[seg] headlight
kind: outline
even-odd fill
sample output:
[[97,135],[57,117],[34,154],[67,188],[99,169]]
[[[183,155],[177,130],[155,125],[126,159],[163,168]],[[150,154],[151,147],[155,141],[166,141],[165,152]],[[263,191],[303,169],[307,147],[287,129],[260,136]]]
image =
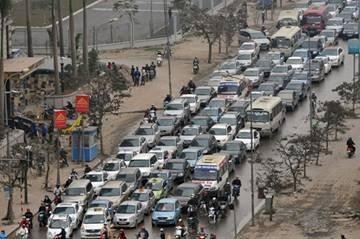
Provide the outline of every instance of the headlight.
[[178,176],[181,177],[185,175],[183,173],[179,173]]

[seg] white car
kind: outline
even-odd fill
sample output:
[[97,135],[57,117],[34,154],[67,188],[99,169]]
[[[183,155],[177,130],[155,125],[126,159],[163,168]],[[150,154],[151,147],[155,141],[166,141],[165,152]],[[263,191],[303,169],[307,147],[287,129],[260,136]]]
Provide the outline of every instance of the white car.
[[243,142],[246,146],[247,150],[256,149],[260,144],[260,135],[256,130],[252,130],[253,136],[253,147],[251,147],[251,130],[249,129],[241,129],[235,137],[235,139],[233,140]]
[[161,166],[159,161],[157,158],[156,154],[148,153],[146,154],[139,154],[133,157],[130,162],[128,167],[131,168],[138,168],[140,171],[142,176],[144,177],[148,177],[152,171],[157,169]]
[[99,238],[101,233],[101,231],[104,226],[107,222],[106,210],[103,210],[105,209],[98,207],[100,208],[89,208],[85,214],[83,220],[80,233],[82,239],[85,238]]
[[329,74],[331,72],[332,68],[332,66],[331,66],[329,57],[325,56],[318,56],[314,58],[316,59],[320,59],[322,60],[324,64],[324,68],[325,74]]
[[158,125],[154,123],[146,123],[141,125],[135,130],[134,135],[139,136],[141,136],[145,138],[147,142],[148,147],[153,147],[158,141],[160,137],[160,131]]
[[228,124],[224,124],[218,123],[211,127],[209,131],[209,134],[214,135],[215,139],[216,138],[218,145],[218,146],[222,147],[225,143],[233,139],[235,134],[235,128],[232,127]]
[[107,173],[107,180],[111,180],[115,179],[117,174],[119,173],[121,168],[126,167],[126,164],[124,160],[121,160],[111,159],[107,161],[105,161],[105,162],[102,169],[103,172]]
[[180,139],[182,140],[185,145],[189,145],[191,142],[195,137],[195,136],[199,135],[203,133],[202,127],[199,125],[186,125],[182,130],[180,135]]
[[327,47],[329,48],[325,48],[320,54],[320,56],[327,56],[329,57],[331,66],[333,66],[337,67],[343,64],[345,56],[344,51],[341,47]]
[[68,215],[71,219],[72,228],[76,229],[77,228],[79,227],[81,222],[84,211],[83,207],[82,207],[77,203],[66,203],[64,202],[57,205],[56,206],[53,210],[51,215],[49,218],[49,223],[52,218],[57,216]]
[[304,60],[302,57],[289,57],[286,62],[286,64],[291,65],[295,72],[296,71],[302,71],[304,66],[305,61]]
[[106,172],[102,172],[92,171],[85,175],[85,179],[91,180],[90,181],[94,189],[96,195],[97,194],[98,194],[101,188],[107,181],[107,176],[108,176]]
[[157,155],[156,156],[159,163],[161,169],[165,163],[172,158],[171,153],[169,156],[169,152],[166,149],[160,148],[156,146],[150,150],[149,153]]
[[238,53],[239,55],[245,53],[250,53],[254,55],[254,56],[258,56],[260,52],[260,48],[258,44],[255,42],[246,42],[242,43],[239,49]]
[[69,215],[54,215],[49,221],[49,223],[47,227],[47,239],[54,239],[56,235],[58,235],[61,231],[61,229],[64,229],[66,233],[66,239],[71,238],[71,237],[73,233],[72,221]]
[[144,213],[148,215],[149,213],[150,215],[151,210],[155,205],[156,201],[155,196],[152,190],[150,189],[141,188],[134,191],[134,192],[131,196],[131,200],[137,201],[141,202],[145,211]]
[[343,31],[345,22],[344,18],[340,17],[334,17],[329,19],[326,25],[326,27],[325,29],[335,30],[338,37]]
[[129,227],[134,228],[139,224],[144,221],[145,208],[143,206],[141,202],[137,201],[125,201],[117,207],[113,219],[113,223],[114,227]]
[[241,69],[240,65],[234,60],[228,60],[221,64],[218,70],[215,71],[218,72],[231,75],[235,75],[240,73]]
[[191,114],[195,114],[199,111],[200,107],[200,101],[197,95],[193,94],[185,94],[181,95],[181,98],[186,99],[188,101],[190,108],[190,110]]
[[255,61],[255,57],[256,58],[252,53],[248,52],[243,52],[236,57],[236,61],[239,65],[240,64],[242,70],[244,70],[248,67],[252,65]]
[[247,68],[243,74],[245,78],[249,80],[250,81],[252,86],[257,86],[263,82],[264,78],[264,72],[258,67],[250,67],[252,68]]
[[[127,167],[130,161],[137,153],[134,151],[130,151],[132,150],[128,151],[121,150],[119,151],[118,152],[115,157],[119,160],[124,161],[126,165]],[[146,141],[144,137],[145,143]]]

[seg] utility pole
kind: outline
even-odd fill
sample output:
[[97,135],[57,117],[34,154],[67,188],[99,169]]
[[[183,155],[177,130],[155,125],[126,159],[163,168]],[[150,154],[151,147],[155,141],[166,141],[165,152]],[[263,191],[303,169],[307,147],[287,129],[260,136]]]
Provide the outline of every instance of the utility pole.
[[252,107],[253,101],[251,91],[250,93],[250,110],[251,114],[250,121],[250,127],[251,151],[251,162],[250,167],[251,165],[251,225],[254,226],[255,224],[255,214],[254,195],[254,156],[253,149],[254,151],[253,140],[253,116]]
[[57,48],[57,28],[56,23],[55,4],[55,0],[52,0],[52,8],[51,12],[52,24],[52,40],[53,58],[55,83],[55,94],[58,95],[60,94],[60,87],[59,70]]
[[[358,16],[358,38],[360,41],[360,0],[357,0]],[[360,78],[360,54],[358,54],[358,81]],[[355,58],[355,55],[354,56]]]
[[31,9],[31,5],[30,0],[26,0],[25,2],[26,6],[26,19],[27,37],[27,43],[28,57],[32,57],[34,56],[33,51],[32,41],[32,37],[31,24],[30,26],[31,20],[31,13],[30,15]]
[[86,0],[83,0],[83,63],[84,77],[88,83],[90,81],[89,77],[88,58],[88,50],[87,31],[87,17]]
[[169,91],[169,95],[172,96],[172,90],[171,73],[171,51],[170,47],[169,30],[169,21],[168,17],[171,18],[171,11],[168,11],[167,2],[167,0],[164,0],[164,15],[165,29],[167,40],[166,52],[167,52],[166,56],[168,61],[168,77]]
[[[57,6],[58,22],[59,38],[60,56],[60,57],[64,57],[65,56],[64,49],[64,45],[63,28],[62,12],[61,5],[61,0],[57,0]],[[61,73],[63,76],[63,71]]]
[[313,107],[314,107],[313,103],[312,88],[311,70],[311,60],[310,43],[310,31],[308,31],[308,75],[307,73],[309,84],[310,82],[309,93],[309,119],[310,135],[312,135],[312,127],[313,113],[314,111]]
[[149,22],[150,26],[149,24],[150,32],[150,37],[152,38],[154,33],[153,30],[154,32],[153,25],[153,0],[150,0],[150,24]]

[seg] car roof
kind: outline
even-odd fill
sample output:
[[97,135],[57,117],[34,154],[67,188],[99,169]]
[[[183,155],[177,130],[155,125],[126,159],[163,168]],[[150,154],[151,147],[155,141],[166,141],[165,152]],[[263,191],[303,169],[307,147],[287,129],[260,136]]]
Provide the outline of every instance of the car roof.
[[198,89],[209,89],[214,87],[208,86],[199,86],[195,88]]
[[107,174],[105,172],[101,171],[91,171],[85,174],[88,175],[102,175]]
[[140,170],[137,168],[128,167],[126,168],[122,168],[118,174],[122,174],[120,175],[127,174],[134,174],[138,171]]
[[173,100],[168,104],[174,104],[172,103],[176,104],[181,103],[181,104],[186,102],[188,100],[181,98],[177,98]]
[[126,182],[119,180],[110,180],[112,181],[108,181],[101,187],[104,188],[110,188],[117,187],[115,188],[122,186],[120,185],[126,184]]
[[64,202],[57,204],[55,208],[60,207],[76,207],[74,206],[78,205],[78,203]]
[[195,139],[200,139],[198,138],[203,139],[203,138],[207,139],[213,136],[214,135],[207,134],[204,134],[200,135],[195,136],[194,140]]
[[190,125],[183,126],[185,127],[183,129],[195,128],[198,129],[202,127],[199,125],[192,124]]
[[158,203],[174,203],[178,201],[177,199],[173,198],[163,198],[159,200]]
[[193,97],[194,98],[198,96],[195,94],[184,94],[180,96],[181,98],[188,97]]
[[175,159],[172,159],[166,162],[169,163],[185,163],[188,161],[185,159],[177,158],[173,158]]
[[141,153],[136,155],[130,160],[138,160],[149,159],[154,156],[156,156],[155,154],[151,153]]
[[203,150],[196,147],[188,147],[190,148],[183,149],[182,152],[198,152]]
[[96,199],[92,200],[89,204],[90,205],[94,203],[94,204],[97,203],[104,203],[108,204],[112,202],[111,201],[106,199]]
[[230,125],[222,123],[218,123],[214,125],[211,127],[211,129],[216,128],[225,128],[229,126]]
[[167,116],[161,115],[163,116],[159,116],[158,119],[158,120],[161,119],[176,119],[176,116]]
[[135,206],[139,204],[139,201],[133,200],[125,200],[127,201],[123,201],[120,205],[131,205]]
[[100,214],[104,215],[106,212],[104,208],[98,207],[94,207],[92,208],[88,208],[85,214],[88,215],[102,215]]
[[201,185],[190,182],[184,182],[186,183],[182,183],[177,186],[177,188],[182,187],[198,187]]
[[177,136],[163,136],[159,139],[161,140],[162,139],[176,139],[179,137]]
[[90,180],[86,179],[76,179],[78,180],[73,180],[71,184],[67,187],[69,188],[73,188],[84,187],[89,183],[91,183]]
[[136,193],[144,193],[148,194],[148,193],[152,192],[152,190],[147,188],[139,188],[141,189],[137,189],[133,192]]
[[52,215],[51,220],[65,220],[69,218],[69,215],[67,214],[53,214],[53,217]]
[[226,113],[221,116],[221,118],[237,118],[237,114],[234,114],[234,112],[232,113]]

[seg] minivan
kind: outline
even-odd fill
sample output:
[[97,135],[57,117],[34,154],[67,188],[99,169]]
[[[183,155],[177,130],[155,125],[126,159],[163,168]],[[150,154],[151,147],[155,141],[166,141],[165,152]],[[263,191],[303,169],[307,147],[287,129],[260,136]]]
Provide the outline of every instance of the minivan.
[[294,111],[297,106],[299,101],[299,97],[296,90],[281,90],[278,94],[278,95],[281,99],[287,111]]
[[121,180],[127,183],[128,186],[130,191],[134,191],[139,186],[142,181],[142,176],[140,170],[137,168],[133,168],[127,167],[129,168],[122,168],[120,172],[118,174],[117,173],[116,180]]
[[159,168],[160,167],[160,163],[157,158],[156,155],[157,154],[147,153],[143,153],[135,156],[131,159],[128,167],[133,168],[137,168],[140,170],[143,177],[148,177],[152,171]]
[[106,199],[112,202],[114,206],[118,206],[121,202],[125,201],[130,194],[130,191],[125,181],[109,181],[104,185],[103,185],[98,195],[97,199]]
[[88,203],[93,199],[94,195],[94,189],[92,185],[90,180],[86,179],[80,179],[78,180],[74,180],[65,190],[63,198],[63,202],[75,202],[79,203],[79,205],[85,208],[87,208]]

